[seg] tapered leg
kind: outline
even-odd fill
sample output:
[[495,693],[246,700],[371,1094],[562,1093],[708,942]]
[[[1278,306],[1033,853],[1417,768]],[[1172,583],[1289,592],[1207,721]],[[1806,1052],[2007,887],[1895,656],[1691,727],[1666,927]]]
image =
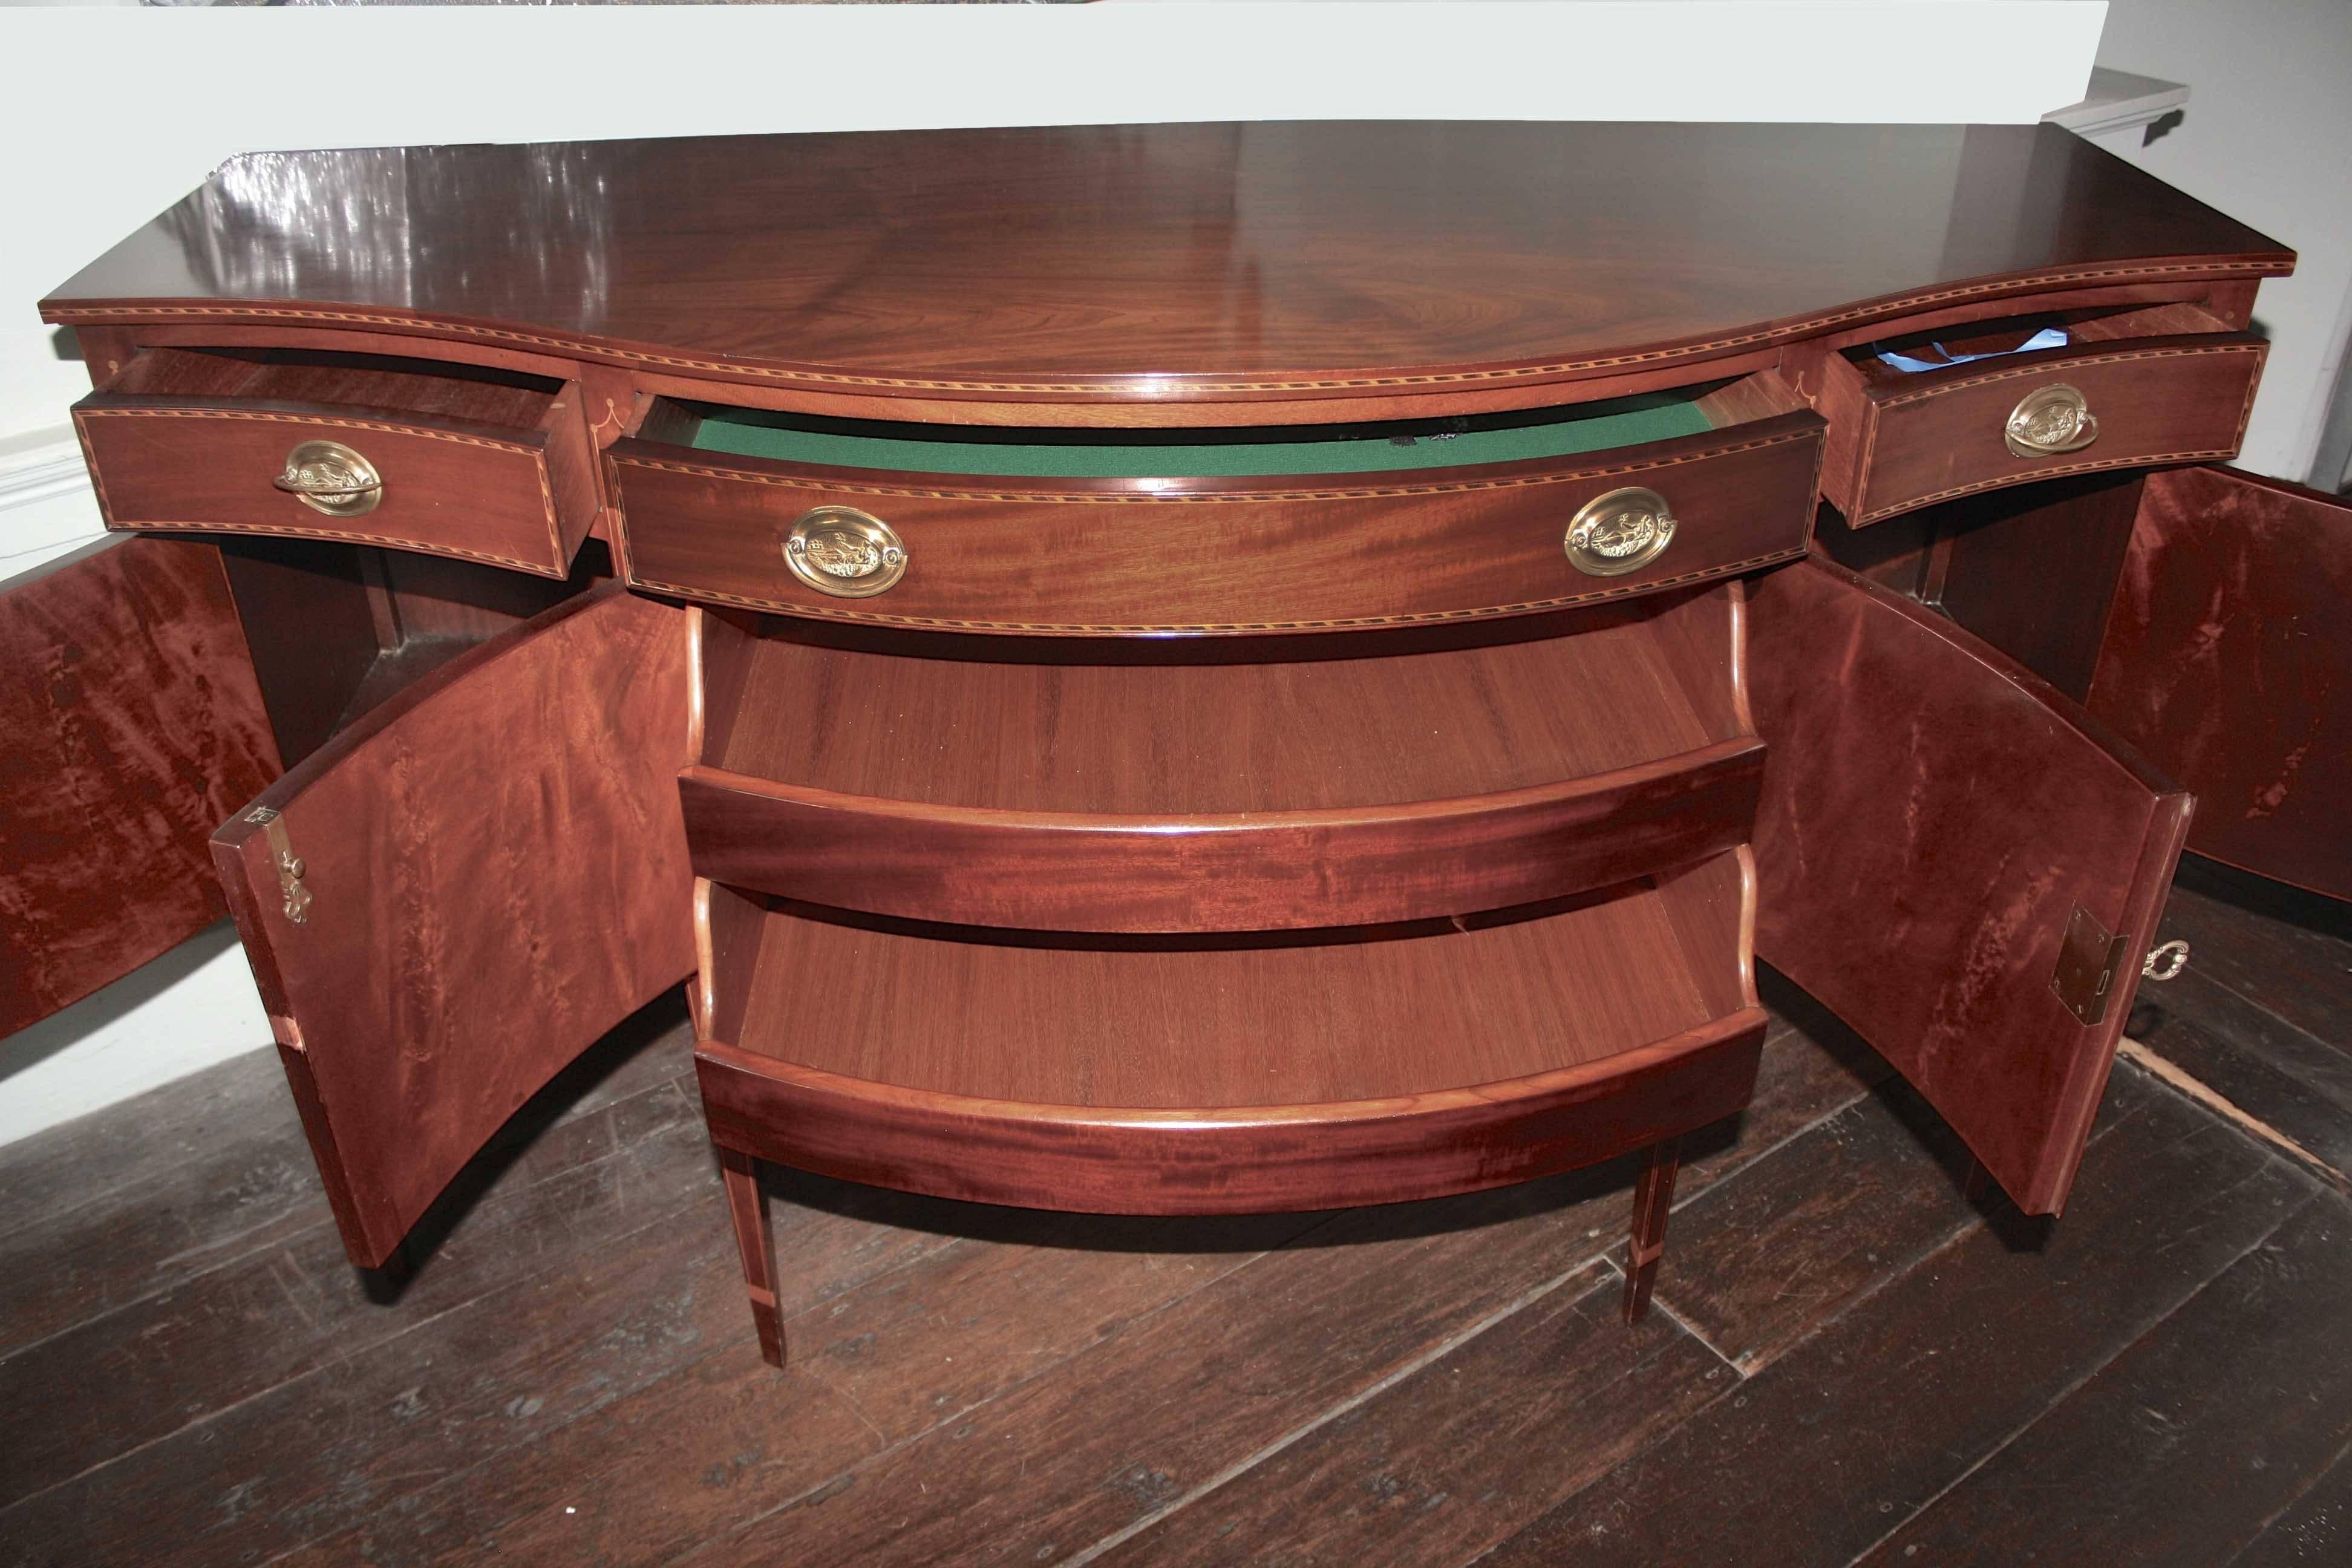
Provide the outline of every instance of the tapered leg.
[[764,1198],[758,1184],[755,1161],[749,1155],[722,1146],[719,1150],[728,1201],[740,1255],[742,1268],[763,1359],[779,1369],[784,1365],[784,1344],[775,1290],[772,1237]]
[[1639,1323],[1647,1314],[1663,1248],[1663,1243],[1679,1163],[1679,1137],[1669,1137],[1645,1148],[1634,1191],[1623,1312],[1627,1325]]

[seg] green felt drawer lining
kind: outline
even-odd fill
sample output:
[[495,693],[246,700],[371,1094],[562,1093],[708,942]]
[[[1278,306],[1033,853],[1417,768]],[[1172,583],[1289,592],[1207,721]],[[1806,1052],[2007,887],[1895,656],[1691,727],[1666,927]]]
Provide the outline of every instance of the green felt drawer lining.
[[1212,444],[1036,438],[1045,432],[1020,432],[1020,440],[931,439],[914,426],[867,426],[894,432],[884,436],[813,430],[781,422],[785,417],[740,410],[707,410],[693,442],[698,450],[793,462],[903,472],[1027,478],[1166,478],[1313,475],[1449,468],[1574,455],[1706,432],[1714,426],[1688,395],[1663,394],[1612,401],[1594,409],[1567,409],[1531,422],[1521,415],[1507,427],[1471,428],[1454,434],[1391,434],[1399,426],[1381,426],[1355,436],[1327,426],[1311,440],[1226,439]]

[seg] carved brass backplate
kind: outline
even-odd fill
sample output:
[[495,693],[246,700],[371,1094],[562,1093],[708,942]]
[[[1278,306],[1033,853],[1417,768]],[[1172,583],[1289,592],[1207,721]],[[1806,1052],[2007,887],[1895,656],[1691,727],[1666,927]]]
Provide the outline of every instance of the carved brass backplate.
[[2095,917],[2077,903],[2074,908],[2063,934],[2052,987],[2063,1004],[2084,1026],[2099,1025],[2106,1015],[2117,985],[2117,973],[2124,957],[2126,937],[2111,935]]
[[1677,524],[1665,500],[1654,490],[1636,486],[1614,489],[1593,499],[1576,513],[1567,531],[1563,545],[1570,562],[1582,572],[1597,576],[1615,576],[1638,570],[1658,558],[1672,542]]
[[314,510],[334,517],[355,517],[373,511],[383,500],[383,479],[370,461],[352,447],[332,440],[311,440],[298,444],[286,456],[284,470],[271,481],[276,488],[290,493]]
[[2098,435],[2098,421],[2088,412],[2085,395],[2071,384],[2054,383],[2030,391],[2015,406],[2005,424],[2004,437],[2009,450],[2019,458],[2032,458],[2076,451],[2092,444]]
[[828,595],[859,599],[883,593],[901,580],[908,563],[908,552],[890,525],[865,511],[845,506],[828,505],[814,509],[798,519],[789,530],[782,549],[787,566],[798,580]]

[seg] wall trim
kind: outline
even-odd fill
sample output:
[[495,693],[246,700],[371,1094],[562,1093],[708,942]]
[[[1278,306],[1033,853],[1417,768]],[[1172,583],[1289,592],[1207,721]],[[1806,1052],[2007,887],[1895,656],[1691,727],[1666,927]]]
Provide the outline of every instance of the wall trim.
[[37,505],[89,487],[89,475],[70,426],[62,425],[26,433],[5,445],[17,446],[17,450],[0,452],[0,512]]

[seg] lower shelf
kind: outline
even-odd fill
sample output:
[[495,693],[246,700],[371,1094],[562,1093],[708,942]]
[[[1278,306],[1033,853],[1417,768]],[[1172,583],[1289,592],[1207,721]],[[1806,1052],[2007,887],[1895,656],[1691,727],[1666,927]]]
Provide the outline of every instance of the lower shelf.
[[809,1171],[944,1197],[1089,1212],[1197,1214],[1279,1211],[1396,1201],[1501,1185],[1610,1158],[1734,1113],[1748,1100],[1764,1025],[1748,974],[1753,875],[1744,847],[1668,879],[1491,917],[1250,940],[1092,939],[863,921],[706,887],[699,1078],[713,1135],[721,1145]]

